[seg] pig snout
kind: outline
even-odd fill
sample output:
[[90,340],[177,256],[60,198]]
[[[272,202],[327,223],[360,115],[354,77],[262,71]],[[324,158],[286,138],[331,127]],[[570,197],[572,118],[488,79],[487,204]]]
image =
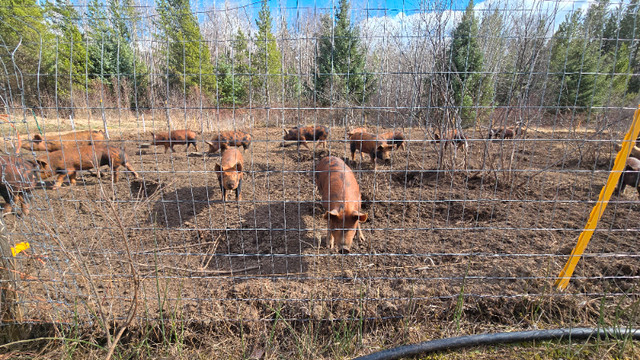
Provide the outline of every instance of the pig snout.
[[391,158],[389,149],[378,149],[377,153],[376,151],[376,156],[377,158],[386,162],[390,162]]
[[239,175],[237,174],[224,174],[223,177],[223,185],[225,189],[230,190],[234,190],[238,187],[239,181]]

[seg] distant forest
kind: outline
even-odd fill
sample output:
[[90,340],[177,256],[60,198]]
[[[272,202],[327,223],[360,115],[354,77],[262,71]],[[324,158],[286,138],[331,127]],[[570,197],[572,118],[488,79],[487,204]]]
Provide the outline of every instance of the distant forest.
[[142,112],[171,103],[203,108],[218,107],[362,107],[404,109],[411,111],[427,108],[454,109],[462,127],[474,123],[484,112],[501,107],[536,107],[551,111],[587,111],[633,104],[640,90],[638,0],[613,5],[607,0],[599,0],[583,10],[568,11],[562,21],[555,21],[559,14],[541,1],[526,11],[510,9],[503,4],[484,5],[480,12],[471,0],[465,11],[451,11],[448,3],[425,2],[418,11],[396,18],[402,26],[386,26],[382,19],[370,18],[356,20],[348,0],[341,0],[334,11],[307,11],[298,16],[295,26],[288,24],[286,15],[275,19],[266,1],[253,20],[236,7],[194,12],[188,0],[156,0],[154,7],[136,6],[133,0],[91,0],[87,6],[76,6],[68,0],[39,2],[35,0],[6,0],[0,7],[0,26],[2,74],[0,93],[8,108],[54,108],[65,115],[78,107],[108,106]]

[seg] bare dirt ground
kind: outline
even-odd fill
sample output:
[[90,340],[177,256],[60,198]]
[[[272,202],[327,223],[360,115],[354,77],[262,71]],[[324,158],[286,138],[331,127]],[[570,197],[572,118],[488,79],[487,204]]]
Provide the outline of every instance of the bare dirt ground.
[[[407,151],[394,151],[392,162],[373,171],[367,155],[350,163],[360,184],[368,220],[363,226],[366,242],[357,242],[351,254],[341,255],[318,243],[327,233],[312,174],[316,160],[329,154],[348,159],[345,129],[333,127],[328,149],[297,150],[295,146],[281,147],[281,128],[251,128],[254,142],[246,152],[242,202],[222,202],[214,167],[220,154],[203,156],[204,144],[186,154],[183,146],[176,146],[177,153],[163,154],[163,147],[141,147],[150,137],[148,133],[132,133],[113,140],[124,145],[135,169],[141,174],[150,193],[144,196],[129,173],[116,185],[85,173],[76,187],[63,186],[59,191],[40,188],[34,192],[32,216],[6,218],[12,242],[28,240],[33,247],[17,260],[23,276],[25,318],[34,323],[71,323],[75,317],[87,325],[96,319],[95,311],[100,308],[121,323],[133,299],[132,263],[139,278],[138,308],[133,328],[158,320],[183,322],[196,333],[213,333],[217,342],[247,336],[265,348],[270,331],[288,335],[296,327],[310,333],[333,334],[337,323],[351,319],[362,322],[360,345],[346,354],[367,353],[372,348],[469,332],[589,325],[602,321],[634,325],[640,264],[637,247],[640,206],[633,188],[609,205],[567,292],[558,292],[551,286],[577,239],[610,169],[614,155],[612,142],[574,140],[569,131],[530,131],[526,140],[486,142],[482,133],[472,134],[466,169],[463,154],[448,149],[438,171],[438,148],[421,129],[404,129],[410,140]],[[340,354],[318,348],[299,357],[334,358]],[[242,356],[254,348],[245,346],[219,353],[220,358]],[[278,345],[295,355],[296,341],[289,339]],[[273,324],[274,319],[291,320],[292,328]],[[380,336],[386,324],[393,324],[395,332]]]

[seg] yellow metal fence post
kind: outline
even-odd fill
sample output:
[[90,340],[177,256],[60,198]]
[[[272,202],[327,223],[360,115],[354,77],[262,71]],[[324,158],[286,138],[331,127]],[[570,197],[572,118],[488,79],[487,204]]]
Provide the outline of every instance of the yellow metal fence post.
[[598,201],[591,211],[586,225],[579,237],[578,241],[571,254],[567,262],[555,282],[555,286],[561,290],[566,289],[577,264],[585,250],[594,232],[598,222],[604,211],[625,167],[628,156],[640,132],[640,104],[638,108],[635,112],[632,123],[623,140],[622,146],[615,159],[614,164],[607,181],[605,185],[600,192]]

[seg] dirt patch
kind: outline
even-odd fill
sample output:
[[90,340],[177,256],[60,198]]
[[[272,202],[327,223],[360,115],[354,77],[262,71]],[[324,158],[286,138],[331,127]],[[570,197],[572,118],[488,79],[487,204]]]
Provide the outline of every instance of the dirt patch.
[[[484,327],[521,326],[543,319],[555,324],[573,318],[585,323],[598,321],[598,312],[570,310],[575,304],[597,302],[602,294],[632,291],[640,269],[637,256],[637,228],[640,218],[635,194],[628,193],[610,204],[567,293],[555,294],[549,288],[575,243],[607,174],[600,160],[586,172],[571,152],[548,151],[568,141],[556,132],[557,140],[544,138],[547,134],[539,131],[519,147],[524,157],[515,156],[510,169],[499,167],[510,157],[506,155],[488,168],[483,140],[476,140],[468,159],[473,168],[438,168],[435,149],[420,142],[410,143],[410,152],[394,151],[392,164],[379,164],[375,172],[369,162],[351,164],[362,190],[363,209],[370,217],[362,226],[366,241],[356,242],[350,255],[342,255],[325,248],[326,224],[312,174],[316,160],[329,154],[348,159],[349,153],[343,140],[329,141],[327,149],[281,148],[281,128],[252,130],[253,144],[244,153],[243,201],[222,201],[214,166],[220,156],[195,156],[180,150],[170,155],[155,147],[137,150],[140,143],[148,142],[149,134],[130,134],[121,139],[141,180],[125,174],[117,185],[103,179],[85,177],[75,186],[55,191],[38,188],[33,192],[32,215],[26,218],[6,217],[12,242],[30,241],[30,257],[17,257],[22,272],[32,277],[22,285],[33,301],[25,316],[30,319],[68,319],[74,314],[87,320],[92,312],[77,309],[78,298],[100,300],[116,318],[124,316],[131,296],[129,261],[124,250],[128,244],[141,279],[141,301],[146,311],[139,316],[157,321],[162,309],[179,309],[186,322],[241,321],[263,324],[273,320],[274,308],[281,306],[279,316],[290,319],[333,322],[345,318],[396,319],[424,319],[427,315],[441,322],[454,320],[460,293],[464,299],[464,320]],[[116,209],[125,230],[125,241],[110,205]],[[485,147],[489,153],[509,150],[492,145]],[[339,139],[346,129],[333,127],[332,134]],[[421,139],[419,129],[404,132]],[[95,290],[86,283],[89,278],[99,286]],[[464,163],[458,154],[455,164]]]

